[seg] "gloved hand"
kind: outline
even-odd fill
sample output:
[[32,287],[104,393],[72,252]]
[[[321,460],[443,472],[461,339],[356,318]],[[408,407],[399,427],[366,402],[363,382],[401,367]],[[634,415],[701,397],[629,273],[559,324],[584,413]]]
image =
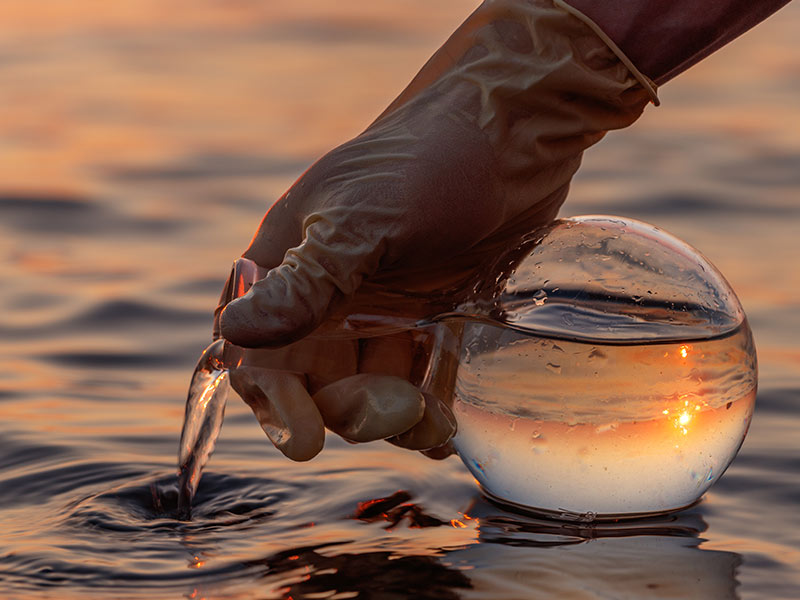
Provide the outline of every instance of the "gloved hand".
[[[444,337],[445,326],[430,326],[430,333],[420,330],[410,331],[407,318],[399,324],[382,315],[376,322],[382,336],[358,341],[351,333],[341,330],[341,324],[335,317],[332,321],[338,331],[315,334],[280,348],[243,349],[226,343],[220,358],[229,369],[231,383],[253,410],[267,435],[284,454],[296,460],[307,460],[320,451],[324,438],[323,424],[349,441],[362,442],[384,439],[403,447],[422,451],[434,458],[445,458],[450,452],[446,443],[455,432],[455,420],[447,405],[436,400],[447,395],[441,391],[444,379],[453,380],[452,359],[456,350],[453,336]],[[228,303],[244,294],[253,283],[264,277],[266,271],[246,257],[235,262],[215,315],[215,339],[219,339],[219,313]],[[420,303],[402,296],[404,317],[414,312]],[[390,301],[387,306],[394,311],[399,309],[397,299],[383,293]],[[432,344],[437,346],[437,361],[428,362]],[[372,314],[368,322],[357,329],[364,336],[364,325],[376,325]],[[424,384],[425,392],[410,384],[409,379]],[[347,315],[348,323],[352,325],[353,315]]]
[[[454,430],[438,399],[402,382],[413,368],[414,341],[401,336],[359,345],[351,341],[323,342],[306,336],[327,319],[346,313],[353,302],[370,304],[364,287],[379,285],[424,294],[447,288],[474,271],[484,257],[519,235],[554,220],[585,149],[600,140],[606,131],[631,125],[654,96],[653,86],[584,22],[550,0],[486,0],[428,62],[404,92],[362,134],[322,157],[269,209],[244,256],[261,266],[266,274],[244,296],[223,307],[218,324],[223,337],[241,347],[286,349],[249,351],[240,368],[231,371],[231,384],[253,409],[271,440],[292,459],[309,459],[323,447],[324,424],[355,442],[400,434],[414,448],[445,443]],[[320,358],[287,368],[292,357],[302,355]],[[425,444],[414,433],[414,424],[425,430]],[[324,368],[314,362],[334,362]]]

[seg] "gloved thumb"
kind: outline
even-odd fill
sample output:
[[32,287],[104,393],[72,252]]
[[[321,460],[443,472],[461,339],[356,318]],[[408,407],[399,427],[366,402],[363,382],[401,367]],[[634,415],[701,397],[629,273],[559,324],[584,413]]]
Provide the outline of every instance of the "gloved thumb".
[[233,344],[244,347],[273,347],[282,346],[298,340],[310,333],[323,321],[334,298],[340,295],[350,295],[358,288],[364,276],[376,271],[382,250],[379,244],[372,241],[373,236],[359,236],[351,228],[340,225],[346,218],[339,220],[334,209],[324,216],[317,214],[307,218],[304,225],[304,240],[300,245],[287,251],[282,263],[253,285],[247,294],[229,303],[220,316],[221,335]]

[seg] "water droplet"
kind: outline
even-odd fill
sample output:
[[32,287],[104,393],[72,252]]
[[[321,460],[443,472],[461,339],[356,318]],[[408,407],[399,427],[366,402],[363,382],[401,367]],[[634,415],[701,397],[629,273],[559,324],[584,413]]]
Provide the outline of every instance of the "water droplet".
[[539,454],[545,452],[547,449],[547,441],[545,437],[538,431],[534,431],[531,436],[531,450],[535,453]]
[[614,431],[618,428],[618,422],[611,422],[599,426],[595,428],[595,433],[600,434],[609,432]]
[[589,354],[588,358],[589,364],[605,364],[608,360],[608,356],[601,350],[597,348],[593,348]]

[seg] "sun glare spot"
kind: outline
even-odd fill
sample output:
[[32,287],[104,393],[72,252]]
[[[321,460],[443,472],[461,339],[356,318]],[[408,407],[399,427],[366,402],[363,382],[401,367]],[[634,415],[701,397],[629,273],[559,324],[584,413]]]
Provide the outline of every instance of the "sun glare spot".
[[691,413],[684,411],[678,415],[674,422],[674,426],[681,431],[683,435],[688,435],[688,425],[692,419]]

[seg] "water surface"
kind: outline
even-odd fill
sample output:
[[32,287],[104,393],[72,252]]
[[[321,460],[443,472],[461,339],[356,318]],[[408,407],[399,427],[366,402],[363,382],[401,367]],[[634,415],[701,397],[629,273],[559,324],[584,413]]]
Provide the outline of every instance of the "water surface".
[[0,583],[3,598],[468,598],[500,600],[523,598],[797,598],[800,594],[800,442],[800,277],[797,226],[800,209],[800,58],[795,39],[800,19],[797,3],[661,91],[662,102],[627,132],[612,134],[588,154],[562,214],[617,213],[657,224],[699,248],[729,279],[747,311],[758,346],[761,378],[753,426],[737,460],[700,505],[672,517],[618,526],[561,525],[515,515],[486,502],[456,457],[438,463],[382,443],[355,447],[330,436],[322,456],[305,465],[291,464],[271,447],[245,405],[230,401],[221,439],[198,490],[192,522],[177,521],[176,454],[188,376],[210,337],[210,316],[232,260],[245,248],[266,207],[321,153],[357,133],[385,106],[475,3],[466,0],[375,2],[305,0],[291,3],[133,0],[110,3],[7,0],[0,9],[0,274]]

